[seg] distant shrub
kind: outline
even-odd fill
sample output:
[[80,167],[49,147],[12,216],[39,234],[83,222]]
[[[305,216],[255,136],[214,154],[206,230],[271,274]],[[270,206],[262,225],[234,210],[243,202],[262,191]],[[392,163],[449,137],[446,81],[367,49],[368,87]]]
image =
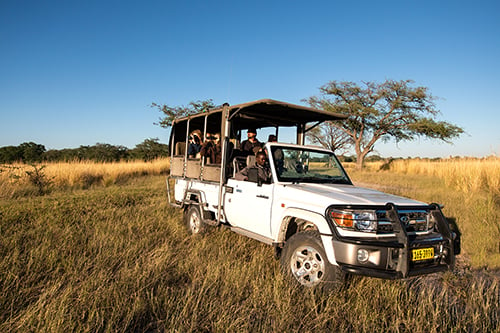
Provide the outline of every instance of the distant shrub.
[[83,189],[87,189],[94,185],[98,185],[102,184],[104,177],[102,174],[97,174],[88,172],[84,172],[79,175],[79,182],[81,185]]
[[53,181],[53,177],[48,177],[43,170],[47,167],[44,165],[39,166],[35,165],[31,165],[32,170],[26,170],[25,172],[28,177],[29,183],[36,187],[38,195],[43,195],[49,192]]
[[385,171],[390,170],[391,166],[391,165],[394,161],[394,159],[392,158],[387,159],[380,167],[379,170],[381,171]]

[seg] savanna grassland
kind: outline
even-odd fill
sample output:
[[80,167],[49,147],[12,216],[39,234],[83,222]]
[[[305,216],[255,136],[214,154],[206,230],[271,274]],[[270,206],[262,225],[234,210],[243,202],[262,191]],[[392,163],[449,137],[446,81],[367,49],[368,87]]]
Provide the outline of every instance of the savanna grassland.
[[393,281],[356,277],[351,280],[349,287],[338,293],[324,294],[302,289],[284,277],[271,247],[219,228],[201,237],[190,236],[182,223],[182,212],[169,206],[166,199],[165,176],[169,161],[161,160],[150,163],[74,163],[39,166],[4,166],[0,175],[0,331],[5,332],[118,332],[123,331],[146,332],[165,331],[172,332],[271,332],[319,331],[336,332],[420,332],[477,331],[500,332],[500,230],[499,223],[500,195],[499,191],[500,159],[487,160],[395,161],[384,171],[379,170],[382,165],[372,164],[360,172],[347,166],[354,183],[429,202],[445,204],[444,213],[455,218],[462,232],[463,252],[454,271],[400,281]]

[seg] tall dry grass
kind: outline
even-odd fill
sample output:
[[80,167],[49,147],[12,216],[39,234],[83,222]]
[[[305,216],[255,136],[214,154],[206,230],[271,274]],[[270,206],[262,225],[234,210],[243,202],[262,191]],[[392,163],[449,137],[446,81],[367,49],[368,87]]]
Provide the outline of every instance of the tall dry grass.
[[[363,171],[381,171],[385,170],[401,174],[412,175],[426,175],[436,177],[442,179],[447,187],[462,191],[466,193],[487,192],[495,194],[500,194],[500,157],[492,156],[485,158],[459,158],[437,159],[423,159],[419,158],[407,159],[400,159],[385,161],[367,162]],[[350,172],[356,172],[355,167],[355,163],[343,163],[344,167]]]
[[390,170],[399,173],[417,175],[428,175],[438,177],[445,181],[446,186],[465,192],[477,192],[484,191],[496,194],[500,194],[500,157],[491,156],[491,157],[479,159],[475,158],[461,158],[434,160],[420,159],[396,160],[390,165]]
[[[383,162],[367,163],[367,167],[361,171],[355,169],[346,164],[349,173],[355,181],[381,190],[427,202],[437,202],[445,205],[445,214],[456,218],[463,233],[463,249],[474,267],[486,266],[491,267],[500,267],[500,158],[492,157],[484,159],[463,158],[459,159],[429,160],[424,159],[396,160],[391,163],[389,170],[381,171]],[[84,189],[92,189],[98,187],[124,184],[131,179],[148,175],[161,175],[169,169],[169,159],[160,159],[152,162],[97,163],[93,162],[49,163],[40,172],[46,179],[47,183],[42,190],[31,184],[27,173],[35,167],[27,165],[0,166],[0,194],[0,199],[23,198],[53,191]]]
[[[163,158],[154,160],[150,162],[137,161],[119,162],[101,162],[83,161],[67,162],[45,163],[40,165],[45,168],[41,171],[48,182],[47,186],[56,189],[87,189],[93,186],[108,186],[123,183],[132,178],[141,176],[166,174],[170,164],[168,158]],[[16,197],[29,195],[33,194],[33,184],[30,183],[27,173],[41,166],[21,164],[15,164],[0,166],[0,197]]]
[[102,186],[82,191],[55,191],[44,196],[0,200],[0,332],[498,332],[500,328],[500,279],[493,271],[461,265],[456,271],[401,281],[393,281],[354,277],[348,289],[332,294],[321,294],[299,287],[284,277],[271,247],[223,229],[213,229],[202,237],[191,237],[183,226],[182,212],[167,205],[165,194],[165,178],[161,176],[145,176],[120,185]]

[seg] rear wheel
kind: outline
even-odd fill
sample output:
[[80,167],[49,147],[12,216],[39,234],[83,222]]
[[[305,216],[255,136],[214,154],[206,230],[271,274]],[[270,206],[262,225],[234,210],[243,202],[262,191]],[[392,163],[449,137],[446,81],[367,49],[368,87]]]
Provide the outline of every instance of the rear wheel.
[[199,206],[193,205],[192,205],[187,209],[185,217],[185,222],[189,232],[194,235],[199,234],[203,234],[206,230],[207,225],[204,223],[202,217]]
[[296,233],[285,244],[281,258],[281,264],[286,274],[290,275],[303,286],[308,287],[317,287],[328,290],[341,288],[345,280],[345,275],[341,272],[340,268],[329,263],[318,232],[313,230]]

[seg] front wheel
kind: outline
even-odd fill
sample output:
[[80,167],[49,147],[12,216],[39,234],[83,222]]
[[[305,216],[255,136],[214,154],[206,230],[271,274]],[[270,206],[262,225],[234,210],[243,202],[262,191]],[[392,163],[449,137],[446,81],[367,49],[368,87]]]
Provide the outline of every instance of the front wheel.
[[323,289],[338,289],[343,286],[345,279],[345,275],[341,272],[340,268],[329,263],[319,235],[317,231],[300,232],[292,236],[285,244],[281,258],[281,264],[286,274],[293,276],[300,284],[306,287],[319,287]]
[[207,225],[203,222],[201,213],[199,207],[195,205],[192,205],[187,209],[185,217],[185,222],[189,232],[194,235],[201,234],[202,234],[206,231],[206,227]]

